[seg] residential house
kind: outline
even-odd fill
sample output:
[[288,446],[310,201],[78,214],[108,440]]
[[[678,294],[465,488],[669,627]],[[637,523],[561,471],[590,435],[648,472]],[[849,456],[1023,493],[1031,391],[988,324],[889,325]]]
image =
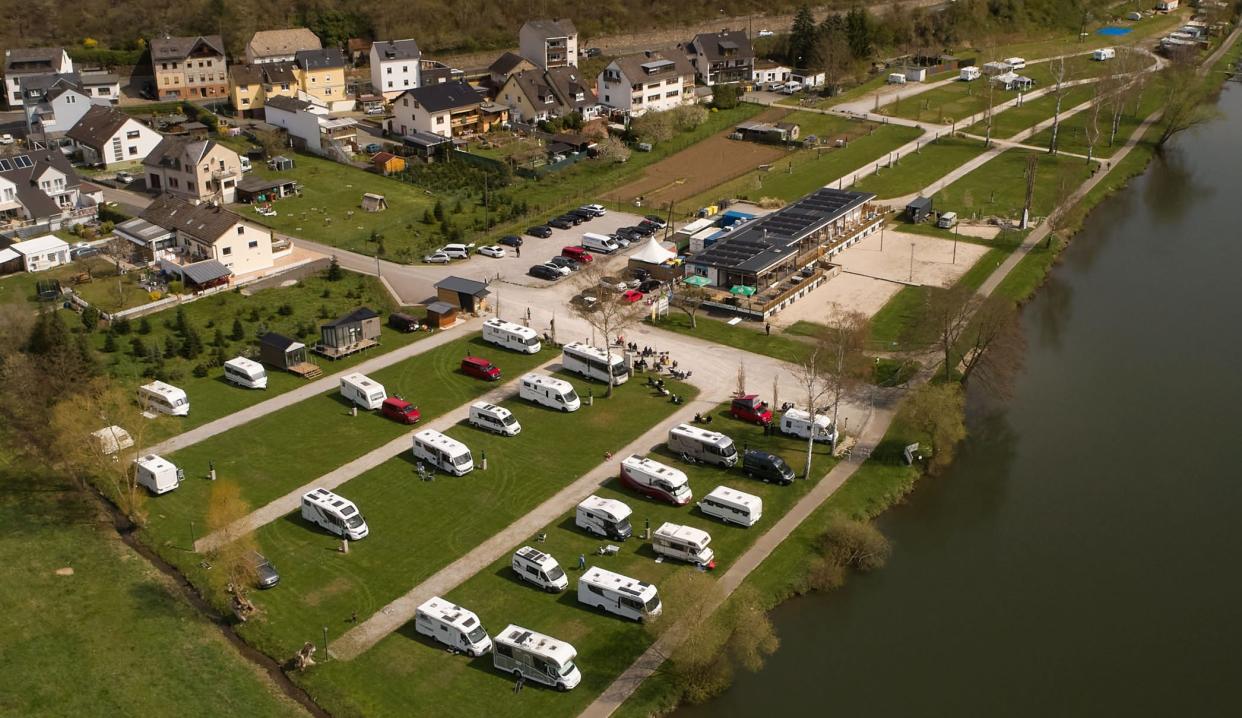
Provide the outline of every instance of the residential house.
[[667,49],[622,56],[611,61],[600,74],[596,85],[599,103],[633,116],[638,116],[650,111],[662,111],[695,102],[694,69],[684,53],[676,49]]
[[91,107],[80,120],[67,131],[66,137],[73,141],[80,152],[84,163],[105,168],[121,163],[142,161],[162,140],[160,133],[114,107],[96,106]]
[[761,85],[769,85],[775,83],[783,84],[790,81],[793,69],[772,61],[760,60],[753,64],[751,80],[755,83]]
[[531,61],[538,67],[546,70],[554,67],[577,66],[578,56],[578,32],[570,19],[536,19],[525,22],[519,32],[519,44],[520,54]]
[[187,137],[166,137],[145,158],[143,162],[148,190],[163,192],[194,202],[209,201],[228,203],[237,201],[236,188],[243,175],[240,156],[233,150],[212,140],[198,140]]
[[71,59],[63,48],[17,48],[5,50],[4,79],[6,104],[9,109],[16,109],[22,107],[22,96],[20,83],[23,78],[32,76],[66,74],[73,72],[73,64]]
[[529,60],[513,52],[505,52],[488,67],[488,78],[492,87],[499,91],[505,84],[511,75],[521,72],[536,70],[536,65]]
[[[195,204],[171,195],[163,195],[141,212],[140,218],[153,225],[174,233],[174,241],[169,248],[160,252],[158,258],[164,270],[182,275],[188,281],[200,286],[228,277],[261,271],[273,267],[273,238],[270,230],[218,205],[208,204]],[[217,267],[205,262],[214,262],[223,267],[224,273]]]
[[299,78],[294,64],[289,62],[258,64],[236,65],[231,68],[229,86],[230,100],[235,110],[247,117],[261,116],[261,111],[268,99],[275,97],[285,97],[296,98],[300,90]]
[[749,38],[745,31],[739,30],[732,31],[724,30],[717,33],[703,33],[695,36],[686,48],[687,55],[694,66],[699,79],[709,86],[750,81],[754,75],[755,54]]
[[301,92],[300,97],[328,107],[332,111],[351,111],[355,102],[346,94],[345,75],[346,60],[343,52],[336,48],[314,50],[301,50],[296,53],[295,66]]
[[443,62],[424,58],[420,61],[419,80],[419,86],[424,86],[456,81],[464,81],[465,77],[464,71],[451,67]]
[[305,100],[285,97],[269,99],[264,108],[264,118],[267,123],[286,130],[296,148],[342,161],[350,161],[350,154],[357,149],[357,121],[347,118],[331,119],[326,108]]
[[322,49],[322,44],[318,37],[307,28],[288,28],[288,29],[261,31],[255,33],[245,47],[245,56],[247,64],[259,64],[294,61],[298,51]]
[[12,244],[7,249],[18,255],[23,269],[28,272],[42,271],[66,264],[71,261],[69,244],[54,235],[50,234]]
[[10,232],[37,225],[46,225],[47,229],[53,230],[92,220],[96,217],[98,208],[94,201],[81,193],[81,180],[63,153],[57,148],[0,157],[0,231]]
[[370,74],[373,91],[382,94],[388,100],[393,99],[406,90],[415,88],[420,86],[421,53],[415,40],[411,39],[379,41],[372,44],[370,50]]
[[349,62],[358,67],[362,62],[368,58],[373,42],[364,38],[349,38],[346,43],[346,54]]
[[173,37],[168,36],[152,39],[150,43],[151,62],[154,71],[157,96],[162,100],[177,100],[226,97],[228,93],[228,71],[223,40],[218,34],[209,36]]
[[59,141],[95,104],[75,74],[28,76],[20,80],[20,91],[23,98],[22,105],[26,119],[27,135],[33,145],[42,148],[59,145]]
[[513,73],[500,89],[496,99],[497,103],[507,107],[512,119],[525,122],[535,122],[563,116],[577,111],[585,119],[593,119],[598,112],[598,104],[594,92],[582,80],[576,67],[565,66],[545,71],[536,69]]
[[339,358],[378,345],[382,333],[380,317],[375,311],[365,307],[361,307],[333,321],[321,325],[321,333],[320,340],[313,351],[333,359]]
[[487,132],[508,119],[508,110],[504,106],[485,101],[480,92],[461,80],[407,90],[393,102],[393,117],[388,120],[388,131],[401,136],[409,136],[416,132],[425,132],[448,138]]

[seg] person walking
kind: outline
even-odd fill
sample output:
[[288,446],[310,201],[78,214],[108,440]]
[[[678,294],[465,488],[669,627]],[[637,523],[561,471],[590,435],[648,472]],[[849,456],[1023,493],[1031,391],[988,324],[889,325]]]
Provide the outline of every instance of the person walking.
[[520,246],[515,246],[514,249],[515,249],[515,253],[517,258],[520,258],[521,254],[521,251]]
[[585,555],[580,553],[578,560],[578,570],[583,570],[586,568],[586,564]]
[[765,335],[770,336],[771,329],[771,325],[770,322],[765,322]]

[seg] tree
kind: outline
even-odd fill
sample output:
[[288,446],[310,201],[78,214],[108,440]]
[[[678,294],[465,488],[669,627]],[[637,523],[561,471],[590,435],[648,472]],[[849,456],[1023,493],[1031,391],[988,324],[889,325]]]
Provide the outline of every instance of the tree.
[[138,329],[138,333],[142,335],[149,335],[151,331],[151,326],[150,322],[148,318],[144,316],[140,319]]
[[264,130],[252,128],[250,134],[261,147],[266,158],[270,159],[281,154],[287,148],[288,142],[286,136],[281,132],[277,130]]
[[144,359],[147,354],[147,348],[144,342],[140,336],[134,336],[130,341],[130,352],[133,357],[140,359]]
[[867,11],[859,6],[855,6],[846,14],[846,31],[848,40],[853,56],[858,59],[866,59],[870,57],[873,49],[871,20]]
[[630,129],[638,141],[654,144],[671,139],[674,134],[672,119],[667,112],[649,112],[639,117],[631,120]]
[[206,575],[213,597],[219,602],[224,602],[231,595],[233,611],[244,621],[253,610],[253,606],[245,596],[251,587],[257,584],[257,568],[253,558],[259,547],[253,533],[236,527],[238,522],[251,512],[251,508],[242,496],[239,485],[232,480],[222,479],[212,483],[208,500],[205,528],[210,535],[222,531],[223,537],[208,554],[212,569]]
[[87,332],[93,332],[97,329],[100,319],[100,314],[99,310],[92,306],[88,306],[80,313],[80,321]]
[[792,376],[801,393],[800,397],[805,403],[811,424],[808,434],[803,478],[809,480],[812,466],[814,442],[817,434],[815,421],[816,413],[822,399],[830,390],[826,374],[827,359],[824,347],[820,344],[816,344],[807,357],[792,370]]
[[824,529],[817,539],[817,548],[821,557],[832,564],[841,568],[847,568],[865,573],[882,568],[891,552],[891,546],[886,537],[870,523],[853,519],[839,512],[834,512],[829,516]]
[[1105,88],[1098,82],[1094,84],[1092,102],[1084,132],[1088,150],[1086,162],[1090,164],[1094,157],[1094,148],[1100,136],[1099,121],[1100,112],[1105,101],[1103,94]]
[[951,463],[955,447],[967,434],[964,421],[964,393],[960,384],[956,382],[931,382],[921,386],[909,396],[904,407],[904,411],[909,421],[925,435],[931,443],[933,451],[928,467],[929,472],[934,474]]
[[436,220],[443,222],[445,218],[445,212],[443,204],[438,198],[433,208],[433,215]]
[[942,353],[945,380],[951,379],[955,370],[954,351],[969,326],[970,320],[977,306],[976,294],[972,288],[958,284],[948,289],[932,289],[928,298],[928,319],[937,331],[939,347]]
[[620,140],[609,135],[598,143],[596,149],[598,156],[603,159],[618,163],[626,162],[630,158],[631,150]]
[[827,396],[832,402],[832,425],[834,429],[832,448],[835,452],[840,437],[839,424],[839,406],[846,393],[861,383],[868,369],[865,355],[866,343],[870,335],[870,321],[864,313],[851,311],[842,313],[822,332],[819,340],[823,362],[823,375]]
[[818,31],[812,13],[808,6],[804,4],[799,7],[795,14],[788,40],[788,55],[787,60],[796,68],[809,67],[818,39]]
[[[602,336],[603,346],[608,364],[611,365],[613,354],[613,341],[626,329],[640,319],[642,310],[640,305],[626,303],[613,293],[603,288],[602,281],[607,274],[603,261],[588,263],[578,272],[577,283],[580,291],[596,296],[598,300],[588,306],[584,304],[571,304],[571,311],[586,322]],[[606,397],[612,397],[615,385],[615,378],[610,371]]]
[[1161,133],[1155,144],[1158,149],[1162,149],[1177,134],[1209,121],[1219,114],[1214,103],[1209,101],[1210,86],[1204,83],[1189,60],[1175,59],[1166,71],[1166,88],[1162,113],[1159,123]]
[[[333,282],[340,281],[343,277],[343,271],[337,257],[333,255],[326,273],[326,279]],[[236,327],[234,331],[236,334]]]
[[245,337],[245,333],[243,325],[239,318],[234,318],[229,338],[234,341],[240,341]]
[[689,319],[691,329],[697,329],[696,316],[702,305],[711,297],[704,287],[688,284],[679,284],[670,296],[670,304],[686,313]]
[[852,72],[855,60],[850,48],[844,20],[841,16],[833,14],[828,16],[820,26],[819,38],[815,54],[818,58],[825,74],[825,88],[828,95],[835,95],[847,76]]
[[118,350],[117,341],[117,336],[114,330],[109,330],[105,335],[105,340],[101,350],[106,353],[114,353]]
[[735,394],[738,398],[746,395],[746,370],[744,361],[739,361],[738,367],[736,373],[736,385]]
[[1061,110],[1064,97],[1068,88],[1066,84],[1068,73],[1064,55],[1049,63],[1055,83],[1053,93],[1056,99],[1054,110],[1049,147],[1049,153],[1055,156],[1058,152],[1058,140]]
[[723,110],[736,108],[740,102],[739,92],[737,86],[732,84],[718,84],[712,88],[712,104],[715,108]]
[[1015,305],[999,295],[994,295],[983,301],[972,321],[961,363],[962,383],[974,380],[995,396],[1004,397],[1009,395],[1014,380],[1025,356],[1025,336],[1021,330]]

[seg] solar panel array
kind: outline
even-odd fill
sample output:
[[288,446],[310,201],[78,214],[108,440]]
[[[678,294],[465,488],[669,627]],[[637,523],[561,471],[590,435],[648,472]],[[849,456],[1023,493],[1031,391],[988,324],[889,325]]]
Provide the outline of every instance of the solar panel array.
[[0,171],[10,171],[14,169],[31,168],[34,164],[28,155],[17,155],[17,156],[6,158],[0,158]]

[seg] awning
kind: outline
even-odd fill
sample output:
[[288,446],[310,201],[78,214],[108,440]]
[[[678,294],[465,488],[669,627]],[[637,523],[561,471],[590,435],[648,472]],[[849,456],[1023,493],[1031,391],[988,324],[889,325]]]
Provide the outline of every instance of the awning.
[[757,291],[755,287],[744,285],[735,285],[730,289],[730,293],[734,295],[746,296],[748,297],[754,295]]
[[230,276],[233,272],[216,260],[206,260],[186,265],[179,269],[188,282],[198,285],[203,285]]
[[700,287],[709,285],[711,282],[707,277],[700,275],[692,275],[684,278],[683,281],[686,284]]

